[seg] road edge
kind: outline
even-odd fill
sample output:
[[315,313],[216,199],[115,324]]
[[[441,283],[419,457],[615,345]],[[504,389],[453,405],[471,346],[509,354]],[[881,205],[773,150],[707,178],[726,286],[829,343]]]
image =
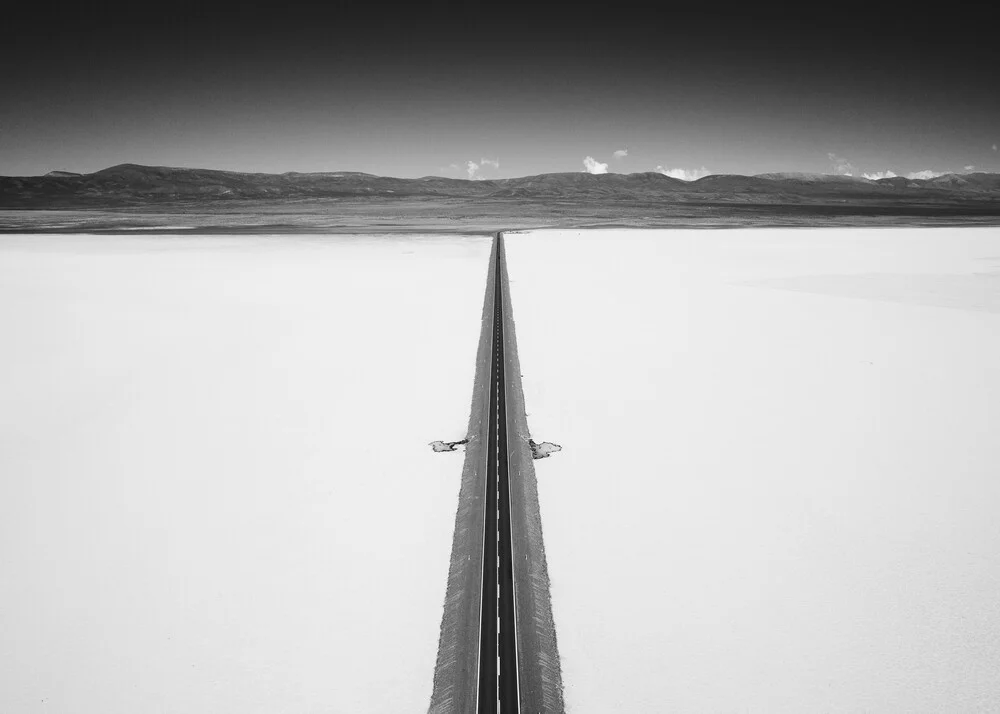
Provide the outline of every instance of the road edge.
[[503,301],[506,408],[512,531],[514,535],[514,576],[517,607],[518,659],[521,706],[524,711],[541,714],[562,714],[565,710],[561,669],[551,602],[550,585],[545,554],[539,498],[527,422],[505,250],[501,231],[498,235],[497,245],[501,255],[501,284]]
[[481,321],[481,327],[462,475],[459,493],[449,570],[429,714],[464,714],[475,711],[478,686],[478,662],[482,577],[484,494],[485,488],[489,418],[489,392],[491,373],[493,318],[495,295],[497,240],[491,249]]

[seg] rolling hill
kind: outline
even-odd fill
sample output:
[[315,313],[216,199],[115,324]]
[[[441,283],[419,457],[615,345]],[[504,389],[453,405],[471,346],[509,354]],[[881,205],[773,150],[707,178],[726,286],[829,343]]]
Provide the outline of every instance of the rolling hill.
[[898,177],[878,180],[816,174],[774,173],[749,176],[714,174],[689,183],[654,172],[622,174],[555,173],[496,180],[467,180],[430,176],[413,179],[385,177],[356,172],[296,173],[270,174],[124,164],[83,175],[59,171],[36,177],[0,177],[0,208],[74,208],[190,202],[207,203],[238,200],[359,199],[370,198],[391,199],[421,197],[458,199],[638,203],[678,202],[735,204],[872,203],[909,202],[955,204],[1000,205],[1000,174],[981,173],[949,174],[925,180]]

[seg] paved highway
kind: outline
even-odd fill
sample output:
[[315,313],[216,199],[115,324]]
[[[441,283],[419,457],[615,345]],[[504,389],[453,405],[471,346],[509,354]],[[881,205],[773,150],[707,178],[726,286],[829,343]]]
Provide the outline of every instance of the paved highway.
[[[484,506],[483,568],[480,628],[478,706],[479,714],[515,714],[520,711],[517,659],[516,599],[514,590],[508,446],[507,433],[503,303],[500,280],[494,280],[495,285],[490,388],[487,457],[487,475],[483,500]],[[495,251],[497,264],[494,271],[499,275],[502,253]]]
[[562,714],[564,710],[561,681],[530,438],[526,422],[502,233],[496,235],[489,265],[466,450],[431,703],[429,714]]

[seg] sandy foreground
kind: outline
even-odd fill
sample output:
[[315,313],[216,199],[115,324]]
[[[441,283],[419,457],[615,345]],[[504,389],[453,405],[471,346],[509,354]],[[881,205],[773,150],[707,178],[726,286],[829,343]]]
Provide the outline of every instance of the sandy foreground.
[[575,714],[618,712],[991,712],[1000,698],[1000,559],[996,509],[1000,494],[1000,229],[941,229],[538,232],[507,237],[508,261],[528,420],[533,437],[560,443],[564,450],[536,466],[567,709]]
[[3,236],[0,240],[0,474],[0,712],[220,712],[424,712],[429,703],[463,454],[432,452],[428,441],[461,439],[466,431],[490,240],[448,237],[198,238]]

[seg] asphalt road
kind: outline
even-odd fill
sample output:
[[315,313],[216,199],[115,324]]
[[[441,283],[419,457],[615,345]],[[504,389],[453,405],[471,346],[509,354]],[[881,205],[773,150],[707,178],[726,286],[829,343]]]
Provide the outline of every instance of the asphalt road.
[[549,592],[537,490],[524,407],[502,234],[497,234],[489,264],[466,453],[461,485],[433,691],[429,710],[430,714],[509,714],[521,712],[561,714],[564,710],[561,678]]
[[[481,600],[479,663],[479,681],[477,711],[481,714],[517,714],[520,709],[518,685],[516,608],[514,584],[506,407],[506,381],[504,377],[504,333],[502,280],[493,280],[495,285],[489,411],[489,432],[487,450],[487,475],[484,494],[483,581]],[[502,254],[495,250],[495,273],[499,274]]]

